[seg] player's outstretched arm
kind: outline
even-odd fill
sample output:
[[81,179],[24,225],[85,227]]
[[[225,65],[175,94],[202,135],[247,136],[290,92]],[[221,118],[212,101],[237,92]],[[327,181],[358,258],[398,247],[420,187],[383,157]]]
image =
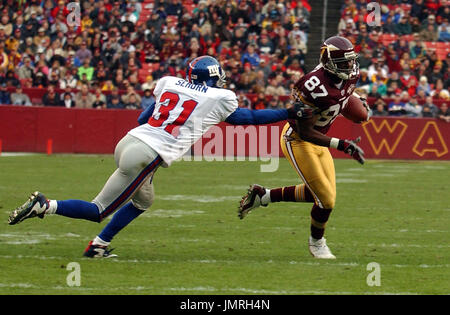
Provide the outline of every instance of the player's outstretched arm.
[[301,116],[311,115],[310,111],[304,108],[294,107],[294,106],[288,109],[272,109],[252,110],[244,108],[238,108],[231,114],[227,117],[226,122],[235,125],[253,125],[268,124],[289,119],[295,119]]
[[138,121],[139,125],[146,124],[152,115],[155,107],[155,102],[154,102],[146,108],[140,115],[138,118]]

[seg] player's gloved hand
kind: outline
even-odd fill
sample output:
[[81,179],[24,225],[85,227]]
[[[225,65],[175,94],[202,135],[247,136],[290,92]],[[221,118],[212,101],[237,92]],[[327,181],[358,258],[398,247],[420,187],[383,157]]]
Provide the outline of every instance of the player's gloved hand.
[[307,119],[313,116],[313,108],[307,105],[300,101],[295,101],[290,108],[286,109],[288,110],[288,118],[291,119]]
[[350,155],[353,159],[357,160],[360,164],[364,164],[365,161],[364,156],[364,151],[356,144],[361,141],[361,137],[359,137],[353,141],[351,140],[339,140],[339,143],[337,149],[346,153]]

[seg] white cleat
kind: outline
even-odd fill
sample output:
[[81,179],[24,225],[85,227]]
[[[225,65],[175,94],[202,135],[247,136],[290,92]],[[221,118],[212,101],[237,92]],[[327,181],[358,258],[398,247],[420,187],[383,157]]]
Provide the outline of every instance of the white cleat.
[[326,244],[326,239],[322,237],[321,239],[315,239],[310,236],[309,239],[309,250],[311,254],[314,258],[323,259],[336,259],[336,258],[331,252],[329,248]]

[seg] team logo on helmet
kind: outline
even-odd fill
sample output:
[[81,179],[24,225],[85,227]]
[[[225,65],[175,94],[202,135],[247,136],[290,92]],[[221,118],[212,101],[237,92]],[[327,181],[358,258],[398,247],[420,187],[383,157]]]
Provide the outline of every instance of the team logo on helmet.
[[212,87],[222,87],[225,83],[226,77],[225,72],[220,65],[220,63],[214,58],[210,56],[202,56],[194,59],[189,63],[187,68],[186,75],[186,80],[192,83],[196,84],[200,84]]

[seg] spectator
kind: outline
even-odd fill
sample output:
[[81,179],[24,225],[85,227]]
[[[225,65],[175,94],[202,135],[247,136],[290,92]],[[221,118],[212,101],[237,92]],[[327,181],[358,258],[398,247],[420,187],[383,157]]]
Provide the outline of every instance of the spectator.
[[62,105],[67,108],[71,108],[76,107],[75,105],[75,101],[73,99],[72,93],[68,92],[65,92],[63,96]]
[[425,94],[426,95],[430,95],[431,91],[431,88],[429,84],[428,85],[428,80],[426,76],[421,76],[419,80],[419,82],[416,89],[416,94],[418,94],[420,90],[423,90]]
[[141,89],[145,91],[145,90],[150,89],[148,90],[153,90],[156,85],[156,83],[151,75],[148,75],[146,78],[146,82],[141,85]]
[[81,44],[80,48],[76,51],[75,57],[79,60],[84,64],[85,64],[85,59],[87,59],[90,61],[92,58],[92,54],[91,50],[87,47],[87,42],[85,41],[84,40]]
[[247,92],[251,89],[255,81],[257,76],[255,71],[253,71],[251,66],[249,62],[244,65],[244,71],[245,72],[240,75],[240,79],[237,87]]
[[438,41],[443,42],[450,42],[450,25],[448,19],[444,19],[444,20],[441,25],[438,26]]
[[[424,117],[436,117],[438,112],[438,107],[433,103],[433,99],[432,96],[428,96],[425,98],[425,102],[423,106],[424,107],[423,112],[427,112],[427,115],[424,115]],[[425,106],[428,109],[426,110],[425,111]],[[430,114],[428,114],[429,111]]]
[[389,117],[390,116],[401,116],[405,114],[406,112],[405,108],[405,104],[401,99],[401,95],[398,93],[394,95],[393,100],[389,103],[388,108]]
[[436,63],[433,68],[432,73],[428,75],[428,77],[430,84],[433,84],[437,86],[438,82],[438,81],[442,81],[443,77],[443,75],[441,71],[442,69],[442,63],[438,62],[440,63]]
[[450,110],[447,105],[447,103],[443,103],[439,109],[437,113],[437,118],[442,120],[448,123],[449,121],[450,123]]
[[278,96],[272,96],[270,100],[267,108],[270,109],[276,109],[283,108],[282,102],[280,100]]
[[110,97],[109,100],[107,104],[107,108],[112,109],[123,109],[124,107],[123,103],[122,103],[119,95],[114,95]]
[[423,19],[422,26],[422,30],[427,29],[428,25],[432,25],[436,30],[437,28],[437,23],[436,25],[435,15],[431,14],[425,19]]
[[403,70],[401,75],[399,79],[400,79],[401,84],[400,88],[403,89],[408,89],[411,84],[411,82],[414,84],[416,84],[417,80],[417,78],[413,75],[408,67],[405,67]]
[[378,98],[375,102],[373,107],[373,111],[372,112],[373,116],[388,116],[389,113],[388,112],[386,109],[386,103],[380,98]]
[[237,94],[238,102],[238,106],[244,108],[251,109],[252,107],[252,103],[250,99],[242,92],[238,92]]
[[414,97],[412,97],[405,105],[406,116],[413,117],[421,117],[422,115],[422,106],[418,104],[418,102],[416,98]]
[[102,92],[100,87],[97,87],[95,90],[94,96],[94,100],[92,104],[92,107],[98,109],[103,109],[107,107],[107,104],[106,97]]
[[391,97],[397,95],[395,94],[400,94],[402,90],[398,85],[397,81],[391,81],[388,87],[387,88],[387,95]]
[[[138,107],[140,108],[141,101],[141,97],[136,92],[133,86],[129,85],[126,92],[122,97],[122,101],[124,105],[136,102],[139,106]],[[129,97],[133,95],[135,101],[131,102],[129,101]]]
[[393,17],[392,16],[388,16],[386,20],[383,24],[382,26],[382,30],[384,34],[392,34],[397,33],[397,29],[396,25],[393,21]]
[[25,56],[23,65],[19,67],[18,72],[18,76],[20,80],[25,79],[33,79],[34,73],[34,68],[31,62],[31,58],[30,57],[26,57]]
[[90,64],[90,59],[88,58],[84,58],[82,66],[78,68],[78,76],[79,78],[83,78],[83,75],[86,75],[86,79],[87,81],[91,81],[93,79],[94,73],[94,69]]
[[260,59],[259,55],[256,53],[254,45],[250,45],[247,47],[247,51],[243,54],[242,53],[241,62],[242,64],[249,63],[250,63],[251,66],[256,67],[259,65]]
[[141,100],[141,107],[144,111],[148,106],[152,105],[155,101],[155,99],[152,93],[151,89],[145,89],[144,92],[144,94]]
[[359,56],[359,60],[360,68],[364,69],[368,69],[368,68],[372,63],[372,59],[373,59],[371,50],[367,48],[363,48]]
[[300,26],[298,23],[294,23],[293,28],[293,29],[288,35],[288,39],[290,46],[302,51],[303,55],[307,53],[306,39],[306,35],[304,32],[300,30]]
[[433,112],[431,107],[427,104],[424,104],[422,110],[422,117],[427,118],[432,118],[436,117]]
[[82,84],[80,91],[76,94],[74,99],[76,108],[92,108],[95,100],[95,98],[93,94],[89,92],[89,88],[87,84]]
[[10,98],[11,100],[11,104],[14,105],[18,105],[31,106],[32,104],[30,99],[28,95],[24,93],[21,85],[18,85],[15,92],[11,94]]
[[11,96],[7,89],[6,85],[2,85],[0,88],[0,104],[11,104]]
[[135,93],[130,93],[126,99],[126,102],[124,102],[124,108],[127,109],[141,109],[141,106],[137,96]]
[[260,110],[261,109],[265,109],[266,107],[266,96],[263,92],[259,92],[261,93],[258,93],[257,98],[253,104],[252,102],[252,109]]
[[45,106],[61,106],[61,100],[59,95],[55,90],[55,86],[53,85],[49,85],[47,89],[47,92],[43,95],[42,100],[42,104]]
[[426,50],[425,45],[420,39],[420,35],[417,33],[416,32],[413,36],[414,40],[410,43],[410,47],[409,52],[412,59],[420,58],[426,56]]
[[428,24],[425,29],[422,30],[419,34],[421,41],[426,42],[435,42],[437,41],[439,37],[438,33],[433,24]]
[[[73,70],[71,68],[67,68],[64,76],[60,81],[60,87],[61,89],[72,88],[72,89],[77,87],[78,84],[78,80],[76,78],[73,74]],[[76,68],[75,71],[77,71]]]
[[365,89],[367,93],[370,88],[370,84],[373,82],[369,78],[367,69],[363,68],[361,68],[360,71],[360,77],[356,85],[356,87]]
[[400,22],[395,26],[395,32],[396,34],[401,36],[404,35],[408,35],[412,33],[412,30],[411,25],[408,20],[407,16],[403,16],[400,18]]
[[276,96],[282,96],[287,95],[287,93],[285,89],[282,85],[283,80],[283,76],[281,75],[273,75],[269,80],[269,84],[266,89],[265,93],[269,95]]

